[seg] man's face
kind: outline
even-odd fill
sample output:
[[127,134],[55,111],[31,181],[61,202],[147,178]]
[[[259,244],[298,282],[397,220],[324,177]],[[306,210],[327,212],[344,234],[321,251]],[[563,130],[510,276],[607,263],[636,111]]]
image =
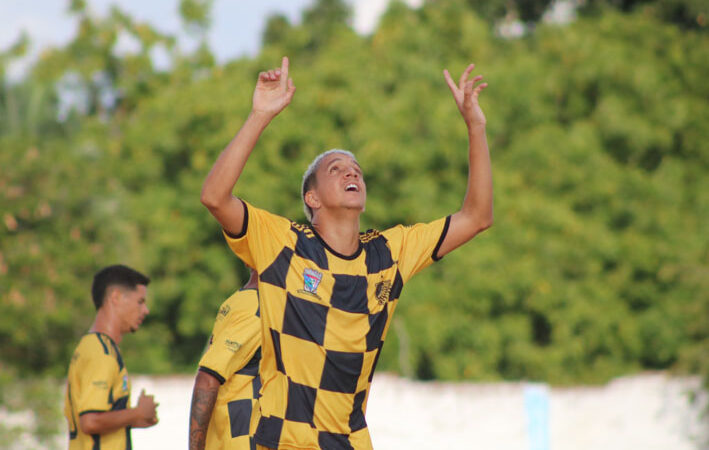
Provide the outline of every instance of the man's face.
[[125,331],[136,332],[149,312],[146,302],[147,289],[145,285],[137,285],[135,289],[119,288],[118,312],[121,318],[122,328]]
[[316,174],[316,185],[313,189],[323,208],[338,208],[351,209],[360,212],[364,211],[366,200],[366,186],[360,166],[353,158],[348,155],[340,153],[333,153],[326,156],[318,167]]

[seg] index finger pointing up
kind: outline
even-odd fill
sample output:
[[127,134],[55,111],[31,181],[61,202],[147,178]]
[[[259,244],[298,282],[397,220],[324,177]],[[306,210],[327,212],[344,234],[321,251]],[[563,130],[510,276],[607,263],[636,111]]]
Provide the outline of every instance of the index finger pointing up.
[[448,85],[451,92],[455,95],[457,91],[457,88],[448,70],[444,68],[444,74],[445,80]]

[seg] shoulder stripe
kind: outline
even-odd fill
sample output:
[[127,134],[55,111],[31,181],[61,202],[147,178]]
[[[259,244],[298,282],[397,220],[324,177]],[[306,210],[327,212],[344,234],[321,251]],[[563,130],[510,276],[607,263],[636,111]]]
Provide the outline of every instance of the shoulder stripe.
[[116,354],[116,359],[119,367],[119,371],[123,369],[124,365],[124,364],[120,350],[116,344],[112,340],[110,341]]
[[108,347],[107,346],[103,340],[102,338],[102,334],[98,332],[96,332],[94,333],[98,340],[101,344],[103,348],[105,354],[108,355],[109,353]]

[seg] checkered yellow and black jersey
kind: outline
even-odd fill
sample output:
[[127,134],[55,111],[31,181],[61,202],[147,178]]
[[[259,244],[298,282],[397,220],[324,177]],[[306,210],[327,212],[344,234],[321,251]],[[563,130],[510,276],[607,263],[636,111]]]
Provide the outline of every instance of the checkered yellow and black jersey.
[[360,248],[351,256],[340,255],[329,247],[310,226],[298,224],[245,203],[244,229],[238,237],[225,234],[229,246],[245,263],[258,271],[261,306],[262,343],[260,417],[255,437],[257,444],[271,448],[288,449],[371,449],[372,445],[365,419],[366,401],[374,369],[393,313],[403,286],[415,273],[432,263],[448,228],[449,217],[426,224],[394,227],[383,232],[369,231],[360,235]]
[[130,393],[130,381],[118,347],[110,337],[101,333],[94,332],[83,336],[73,354],[69,367],[65,397],[64,412],[69,428],[69,450],[125,450],[131,448],[130,427],[119,429],[110,433],[99,435],[88,435],[81,432],[79,425],[79,417],[83,414],[93,412],[103,412],[126,409],[129,405]]
[[261,330],[257,289],[245,289],[236,292],[221,305],[217,315],[207,350],[199,362],[200,370],[208,373],[218,379],[221,384],[207,431],[206,442],[206,449],[237,450],[255,449],[253,437],[259,416],[258,395],[261,386],[258,370],[260,358]]

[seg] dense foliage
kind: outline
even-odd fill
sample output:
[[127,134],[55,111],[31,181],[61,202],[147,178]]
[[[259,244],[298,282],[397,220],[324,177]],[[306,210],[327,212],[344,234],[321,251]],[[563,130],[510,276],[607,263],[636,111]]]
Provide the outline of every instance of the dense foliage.
[[[247,272],[224,244],[219,227],[199,201],[200,186],[214,159],[247,117],[256,74],[289,54],[297,90],[293,103],[264,133],[237,188],[242,196],[258,206],[304,221],[298,190],[301,173],[314,155],[333,146],[354,150],[364,168],[370,194],[362,228],[431,220],[455,211],[462,201],[467,173],[465,128],[443,79],[442,68],[458,73],[473,60],[490,85],[482,97],[494,167],[495,221],[493,228],[414,278],[404,291],[378,368],[421,378],[485,380],[526,378],[557,383],[600,382],[617,375],[655,368],[709,373],[709,129],[708,38],[705,33],[662,22],[645,12],[591,14],[565,26],[539,25],[523,39],[504,39],[464,0],[438,0],[415,10],[393,2],[373,36],[359,36],[346,24],[349,12],[339,1],[319,1],[297,26],[278,16],[269,21],[260,55],[218,66],[204,45],[192,54],[179,54],[172,39],[116,10],[107,18],[90,17],[78,0],[79,34],[66,48],[47,50],[24,81],[0,84],[0,328],[1,363],[23,372],[63,374],[76,341],[91,323],[94,313],[89,294],[92,273],[103,265],[121,261],[149,273],[151,314],[140,331],[121,344],[132,373],[159,373],[194,370],[220,302],[245,281]],[[207,2],[182,1],[188,24],[204,28]],[[140,44],[137,53],[116,54],[115,41],[126,34]],[[157,47],[171,56],[171,70],[156,71],[150,57]],[[0,56],[4,68],[21,45]]]

